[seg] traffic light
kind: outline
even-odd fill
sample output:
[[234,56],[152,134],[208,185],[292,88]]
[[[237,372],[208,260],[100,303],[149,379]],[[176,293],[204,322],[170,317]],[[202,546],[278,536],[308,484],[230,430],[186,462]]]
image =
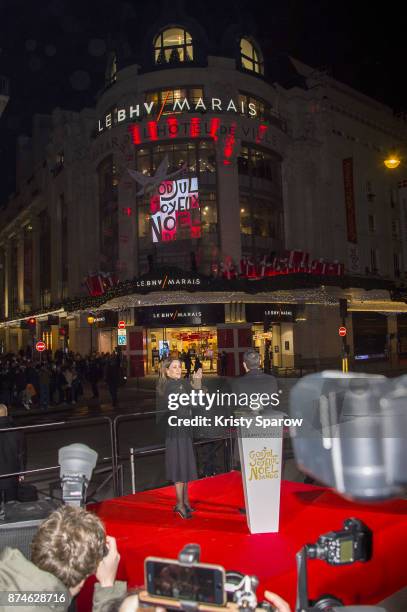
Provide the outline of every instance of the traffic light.
[[34,317],[30,317],[30,318],[20,321],[20,328],[23,329],[30,330],[34,332],[35,332],[36,326],[36,320]]

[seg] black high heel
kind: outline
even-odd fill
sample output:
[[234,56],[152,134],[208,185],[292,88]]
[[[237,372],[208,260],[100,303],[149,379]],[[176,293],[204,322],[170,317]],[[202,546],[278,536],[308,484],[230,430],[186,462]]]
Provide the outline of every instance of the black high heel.
[[181,510],[182,509],[178,506],[175,506],[173,510],[176,514],[178,514],[181,518],[186,519],[191,519],[192,517],[190,512],[185,507],[185,511]]
[[185,510],[186,508],[187,512],[191,513],[196,512],[196,508],[194,508],[188,505],[185,505]]

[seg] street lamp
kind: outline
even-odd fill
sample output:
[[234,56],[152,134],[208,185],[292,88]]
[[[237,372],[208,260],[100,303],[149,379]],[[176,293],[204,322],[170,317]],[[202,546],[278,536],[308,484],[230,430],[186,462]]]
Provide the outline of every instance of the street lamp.
[[400,165],[401,161],[398,155],[396,154],[390,154],[389,157],[384,160],[384,162],[385,166],[389,169],[395,169]]
[[87,317],[87,321],[90,326],[90,356],[92,356],[93,350],[93,326],[95,319],[94,317],[90,315],[90,316]]

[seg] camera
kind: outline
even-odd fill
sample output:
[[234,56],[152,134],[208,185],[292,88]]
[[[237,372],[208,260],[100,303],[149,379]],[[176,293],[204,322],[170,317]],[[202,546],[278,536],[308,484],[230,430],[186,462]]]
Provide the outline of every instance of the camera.
[[[296,612],[325,611],[334,611],[338,608],[349,611],[354,609],[362,612],[364,607],[346,607],[341,600],[332,595],[323,595],[315,601],[310,601],[308,594],[308,578],[307,559],[320,559],[331,565],[343,565],[369,561],[372,556],[372,547],[373,535],[369,527],[357,518],[349,518],[344,521],[343,530],[333,531],[321,535],[314,544],[307,544],[296,554],[297,566],[297,591]],[[369,606],[371,611],[379,612],[381,608]]]
[[311,559],[318,559],[326,561],[329,565],[338,565],[351,564],[358,561],[365,562],[371,559],[372,553],[372,531],[361,521],[354,518],[349,518],[344,521],[344,526],[343,530],[329,532],[320,536],[315,545],[307,545],[307,556]]

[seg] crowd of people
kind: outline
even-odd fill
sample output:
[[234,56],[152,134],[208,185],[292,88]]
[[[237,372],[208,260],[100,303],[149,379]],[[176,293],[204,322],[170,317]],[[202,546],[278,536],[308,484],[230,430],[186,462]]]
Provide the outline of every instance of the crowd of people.
[[92,394],[91,398],[99,398],[100,382],[105,381],[109,390],[113,406],[117,405],[118,389],[125,379],[125,367],[124,358],[120,352],[96,354],[85,356],[75,353],[59,350],[52,354],[49,350],[41,354],[41,361],[34,361],[28,352],[21,351],[17,354],[10,353],[0,356],[0,403],[10,407],[24,408],[29,411],[33,406],[45,410],[50,406],[54,406],[62,404],[76,404],[84,395],[85,383],[89,384]]

